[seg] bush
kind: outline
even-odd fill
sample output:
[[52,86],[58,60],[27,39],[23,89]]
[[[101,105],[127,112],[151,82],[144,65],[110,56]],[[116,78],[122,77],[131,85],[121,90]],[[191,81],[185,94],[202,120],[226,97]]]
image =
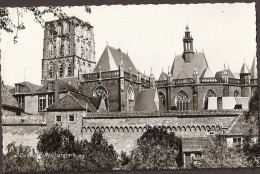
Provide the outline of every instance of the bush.
[[150,128],[137,140],[137,148],[134,149],[131,154],[131,158],[130,167],[133,169],[171,169],[179,167],[182,165],[182,159],[181,138],[176,137],[174,133],[167,133],[166,129],[156,127]]

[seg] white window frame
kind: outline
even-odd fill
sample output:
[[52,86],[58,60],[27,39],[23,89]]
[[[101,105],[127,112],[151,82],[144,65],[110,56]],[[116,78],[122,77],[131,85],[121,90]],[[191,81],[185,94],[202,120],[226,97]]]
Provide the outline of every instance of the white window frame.
[[[68,117],[68,122],[75,122],[76,120],[76,115],[74,114],[69,114]],[[73,116],[74,117],[74,121],[70,121],[70,116]]]
[[[55,122],[60,122],[58,123],[62,122],[62,116],[60,115],[56,115],[55,118]],[[58,117],[60,117],[60,121],[57,120]]]
[[[39,95],[39,102],[38,100],[39,104],[38,107],[39,105],[39,111],[44,111],[47,105],[46,104],[47,100],[46,102],[46,95]],[[45,103],[43,103],[43,100],[45,100]],[[44,108],[42,108],[43,105]],[[42,102],[41,103],[41,101],[42,101]],[[41,105],[42,105],[42,106],[41,107]],[[44,105],[45,105],[45,106],[44,107]]]

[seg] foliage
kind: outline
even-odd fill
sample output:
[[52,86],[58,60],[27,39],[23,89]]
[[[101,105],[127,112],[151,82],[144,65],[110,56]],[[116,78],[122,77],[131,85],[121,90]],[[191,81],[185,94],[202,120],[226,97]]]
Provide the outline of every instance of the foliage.
[[246,167],[245,158],[245,157],[241,150],[241,147],[239,146],[231,148],[232,147],[227,147],[226,139],[227,138],[222,135],[217,134],[219,135],[212,136],[208,138],[207,144],[204,148],[203,153],[204,158],[202,162],[202,167],[205,168],[231,168],[229,167],[235,168],[242,167]]
[[176,137],[174,133],[167,133],[166,129],[164,129],[157,127],[150,128],[138,139],[137,144],[137,148],[134,149],[131,154],[131,158],[130,167],[133,169],[163,169],[176,168],[181,165],[182,161],[182,157],[181,142],[180,138]]
[[8,144],[7,149],[8,147],[8,153],[3,156],[3,171],[6,172],[34,172],[42,170],[39,162],[36,156],[37,156],[33,148],[32,152],[31,149],[28,147],[23,146],[21,145],[18,147],[15,146],[15,142]]
[[56,125],[47,130],[43,130],[45,131],[38,137],[39,141],[37,144],[37,150],[43,154],[51,154],[55,153],[57,154],[74,153],[74,146],[77,150],[78,144],[74,142],[75,137],[72,134],[68,129],[64,129],[60,126],[58,125]]
[[[67,17],[66,13],[63,12],[62,7],[57,6],[57,7],[50,6],[48,7],[38,7],[32,6],[34,7],[26,7],[16,8],[17,10],[16,19],[12,18],[11,16],[8,8],[0,8],[0,30],[3,30],[9,33],[14,33],[12,32],[16,31],[16,33],[14,37],[14,43],[17,43],[18,36],[18,32],[21,30],[27,29],[23,21],[23,14],[26,13],[31,13],[34,17],[34,21],[44,27],[45,19],[44,21],[44,16],[48,14],[53,15],[53,16],[58,18],[59,19],[66,19]],[[85,10],[87,13],[91,13],[91,9],[89,6],[85,6]]]
[[249,104],[249,111],[253,112],[254,111],[258,111],[259,109],[258,98],[259,100],[258,90],[259,89],[255,90],[253,95],[250,99]]
[[112,145],[108,145],[108,143],[103,137],[102,133],[98,132],[95,132],[91,138],[91,140],[85,148],[83,153],[86,167],[89,170],[110,170],[114,168],[116,164],[117,158],[117,154]]

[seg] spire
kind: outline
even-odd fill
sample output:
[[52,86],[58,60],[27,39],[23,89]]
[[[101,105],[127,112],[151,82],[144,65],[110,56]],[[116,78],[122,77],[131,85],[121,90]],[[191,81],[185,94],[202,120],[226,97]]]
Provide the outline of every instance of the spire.
[[241,69],[240,74],[250,74],[249,70],[245,62],[244,62]]
[[252,79],[257,79],[258,77],[257,65],[256,61],[256,57],[254,57],[253,60],[251,67],[250,74],[251,72],[250,77]]

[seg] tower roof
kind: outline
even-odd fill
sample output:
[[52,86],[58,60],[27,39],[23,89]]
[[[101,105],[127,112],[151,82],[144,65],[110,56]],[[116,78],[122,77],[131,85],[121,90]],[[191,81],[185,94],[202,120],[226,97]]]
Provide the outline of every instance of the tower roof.
[[99,66],[103,72],[110,71],[118,70],[119,69],[120,59],[122,55],[122,59],[125,71],[129,71],[129,69],[131,66],[132,74],[137,75],[137,70],[130,58],[127,54],[123,52],[119,49],[116,49],[108,45],[107,45],[100,59],[99,60],[95,69],[94,72],[99,72]]
[[256,58],[256,56],[253,60],[250,72],[251,73],[250,76],[251,79],[257,79],[258,77],[257,65],[256,60],[257,62]]
[[190,63],[185,63],[185,62],[183,58],[183,54],[177,55],[174,59],[173,66],[172,64],[171,72],[173,79],[177,79],[180,75],[183,70],[185,72],[187,76],[186,78],[193,78],[193,74],[195,65],[198,71],[199,76],[201,76],[201,75],[206,68],[208,67],[208,62],[207,64],[206,58],[204,54],[205,53],[194,53],[190,58]]
[[248,67],[247,67],[246,63],[243,63],[240,73],[241,74],[250,74]]
[[167,80],[167,74],[166,73],[162,71],[159,78],[159,81],[166,80]]

